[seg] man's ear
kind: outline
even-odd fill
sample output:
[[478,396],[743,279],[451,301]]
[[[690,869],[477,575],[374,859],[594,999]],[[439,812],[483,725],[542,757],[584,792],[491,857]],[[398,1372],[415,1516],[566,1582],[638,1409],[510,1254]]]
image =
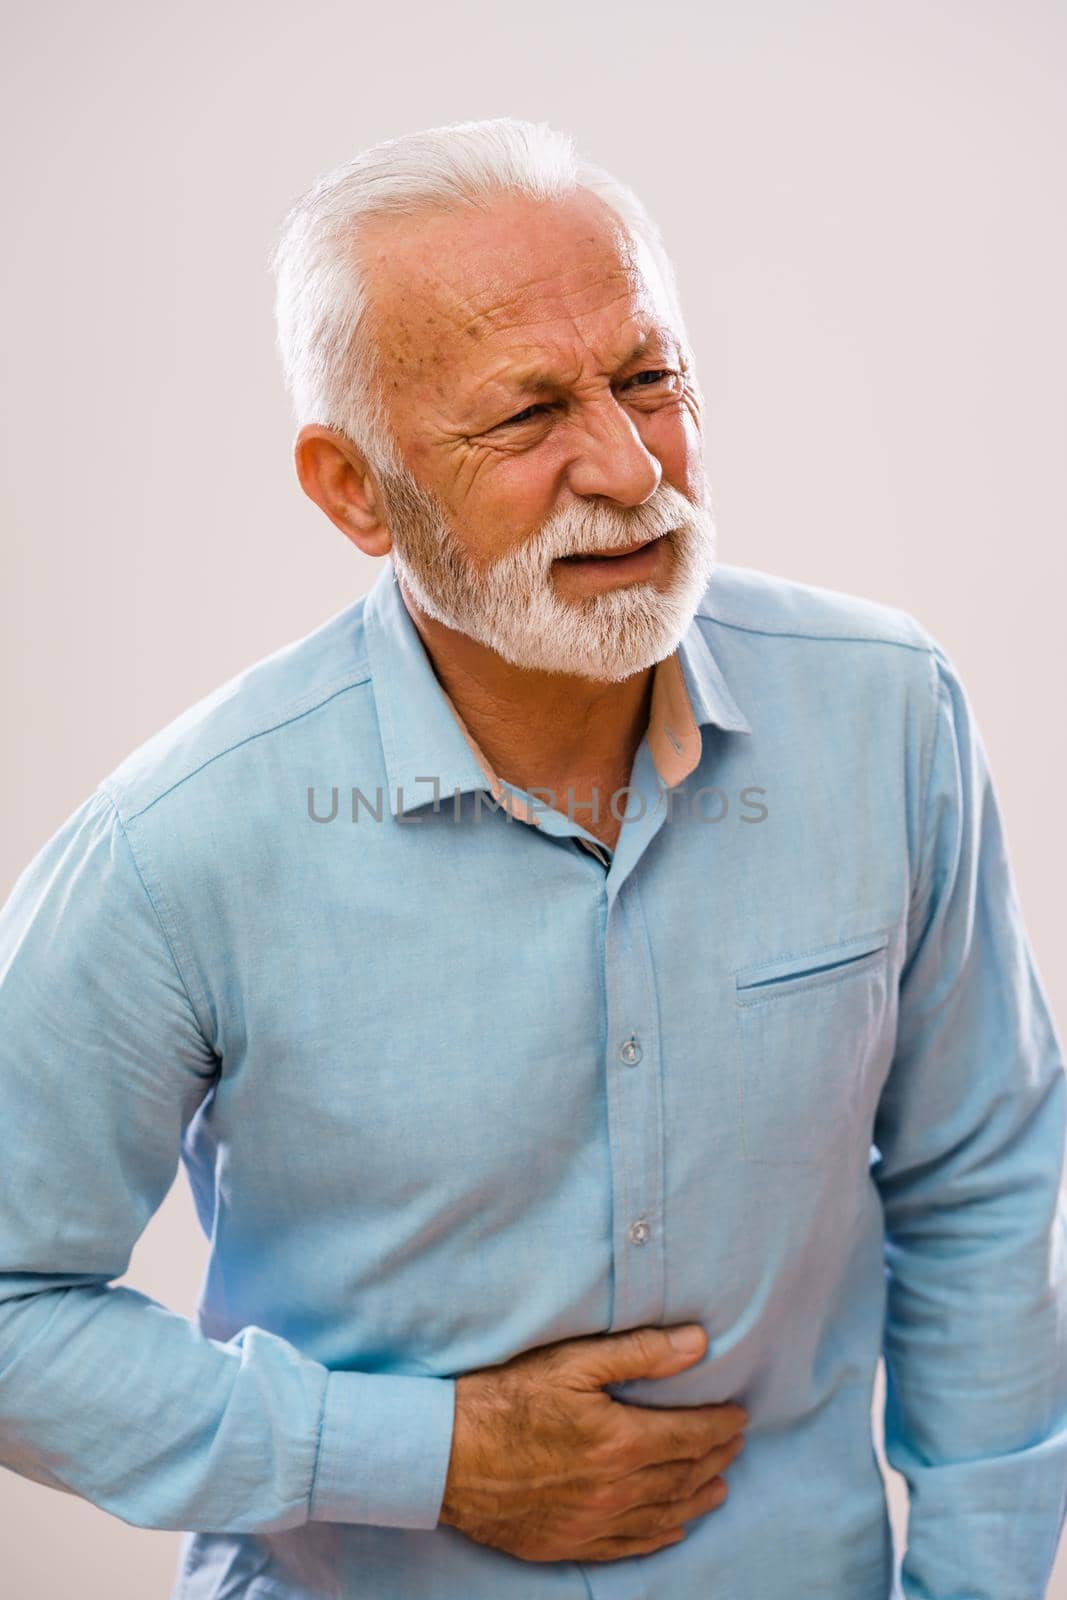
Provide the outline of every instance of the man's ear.
[[391,549],[391,535],[383,519],[384,511],[365,460],[358,450],[343,434],[320,425],[310,424],[299,429],[294,445],[294,458],[297,475],[304,492],[321,508],[335,525],[367,556],[383,556]]

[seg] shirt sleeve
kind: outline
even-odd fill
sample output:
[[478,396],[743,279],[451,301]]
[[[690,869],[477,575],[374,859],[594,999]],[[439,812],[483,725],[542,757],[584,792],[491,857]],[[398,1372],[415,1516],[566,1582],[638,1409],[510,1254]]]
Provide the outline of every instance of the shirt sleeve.
[[135,1526],[229,1533],[279,1530],[317,1520],[429,1529],[437,1524],[451,1450],[455,1379],[329,1370],[280,1337],[253,1324],[225,1343],[203,1336],[193,1322],[115,1279],[127,1271],[132,1248],[174,1180],[185,1126],[210,1090],[219,1069],[110,795],[100,789],[81,804],[19,876],[0,918],[0,1464],[50,1487],[78,1495]]
[[899,1001],[897,1044],[873,1131],[880,1158],[871,1169],[884,1209],[887,1307],[884,1335],[886,1456],[909,1488],[909,1527],[900,1580],[907,1600],[1035,1600],[1046,1593],[1067,1508],[1067,1190],[1063,1187],[1067,1102],[1063,1054],[1025,929],[988,760],[966,693],[944,651],[932,649],[934,721],[928,732],[923,833]]

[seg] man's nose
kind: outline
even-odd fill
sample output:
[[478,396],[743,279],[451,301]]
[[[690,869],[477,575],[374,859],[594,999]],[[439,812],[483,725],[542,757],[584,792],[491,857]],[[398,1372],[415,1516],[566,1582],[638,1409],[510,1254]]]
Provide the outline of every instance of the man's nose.
[[639,505],[651,497],[662,479],[662,465],[645,445],[630,416],[614,397],[606,397],[584,407],[578,435],[579,441],[568,471],[568,485],[575,494],[585,497],[600,495],[626,505]]

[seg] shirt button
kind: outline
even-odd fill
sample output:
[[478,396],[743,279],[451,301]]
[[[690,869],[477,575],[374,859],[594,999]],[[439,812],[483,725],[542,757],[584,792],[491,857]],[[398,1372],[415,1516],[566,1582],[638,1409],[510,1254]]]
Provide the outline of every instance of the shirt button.
[[643,1244],[647,1239],[649,1232],[649,1226],[646,1220],[640,1219],[631,1224],[629,1231],[630,1239],[636,1244]]
[[631,1035],[622,1045],[619,1052],[620,1059],[627,1065],[636,1065],[641,1061],[643,1053],[640,1045],[635,1036]]

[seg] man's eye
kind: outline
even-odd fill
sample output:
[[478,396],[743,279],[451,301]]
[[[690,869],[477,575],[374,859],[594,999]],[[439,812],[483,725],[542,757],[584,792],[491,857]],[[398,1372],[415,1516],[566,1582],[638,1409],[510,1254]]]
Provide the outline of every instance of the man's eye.
[[[636,374],[628,381],[628,385],[635,385],[640,388],[652,388],[663,380],[677,376],[672,369],[648,369]],[[534,404],[495,425],[499,428],[505,428],[527,422],[546,409],[544,405]],[[653,381],[651,382],[637,382],[641,379]]]
[[496,426],[505,427],[517,423],[521,423],[528,420],[543,408],[538,405],[532,405],[511,417],[506,419]]
[[651,379],[656,382],[675,375],[671,369],[648,369],[634,375],[630,382],[640,387],[652,387],[655,383],[638,383],[638,379]]

